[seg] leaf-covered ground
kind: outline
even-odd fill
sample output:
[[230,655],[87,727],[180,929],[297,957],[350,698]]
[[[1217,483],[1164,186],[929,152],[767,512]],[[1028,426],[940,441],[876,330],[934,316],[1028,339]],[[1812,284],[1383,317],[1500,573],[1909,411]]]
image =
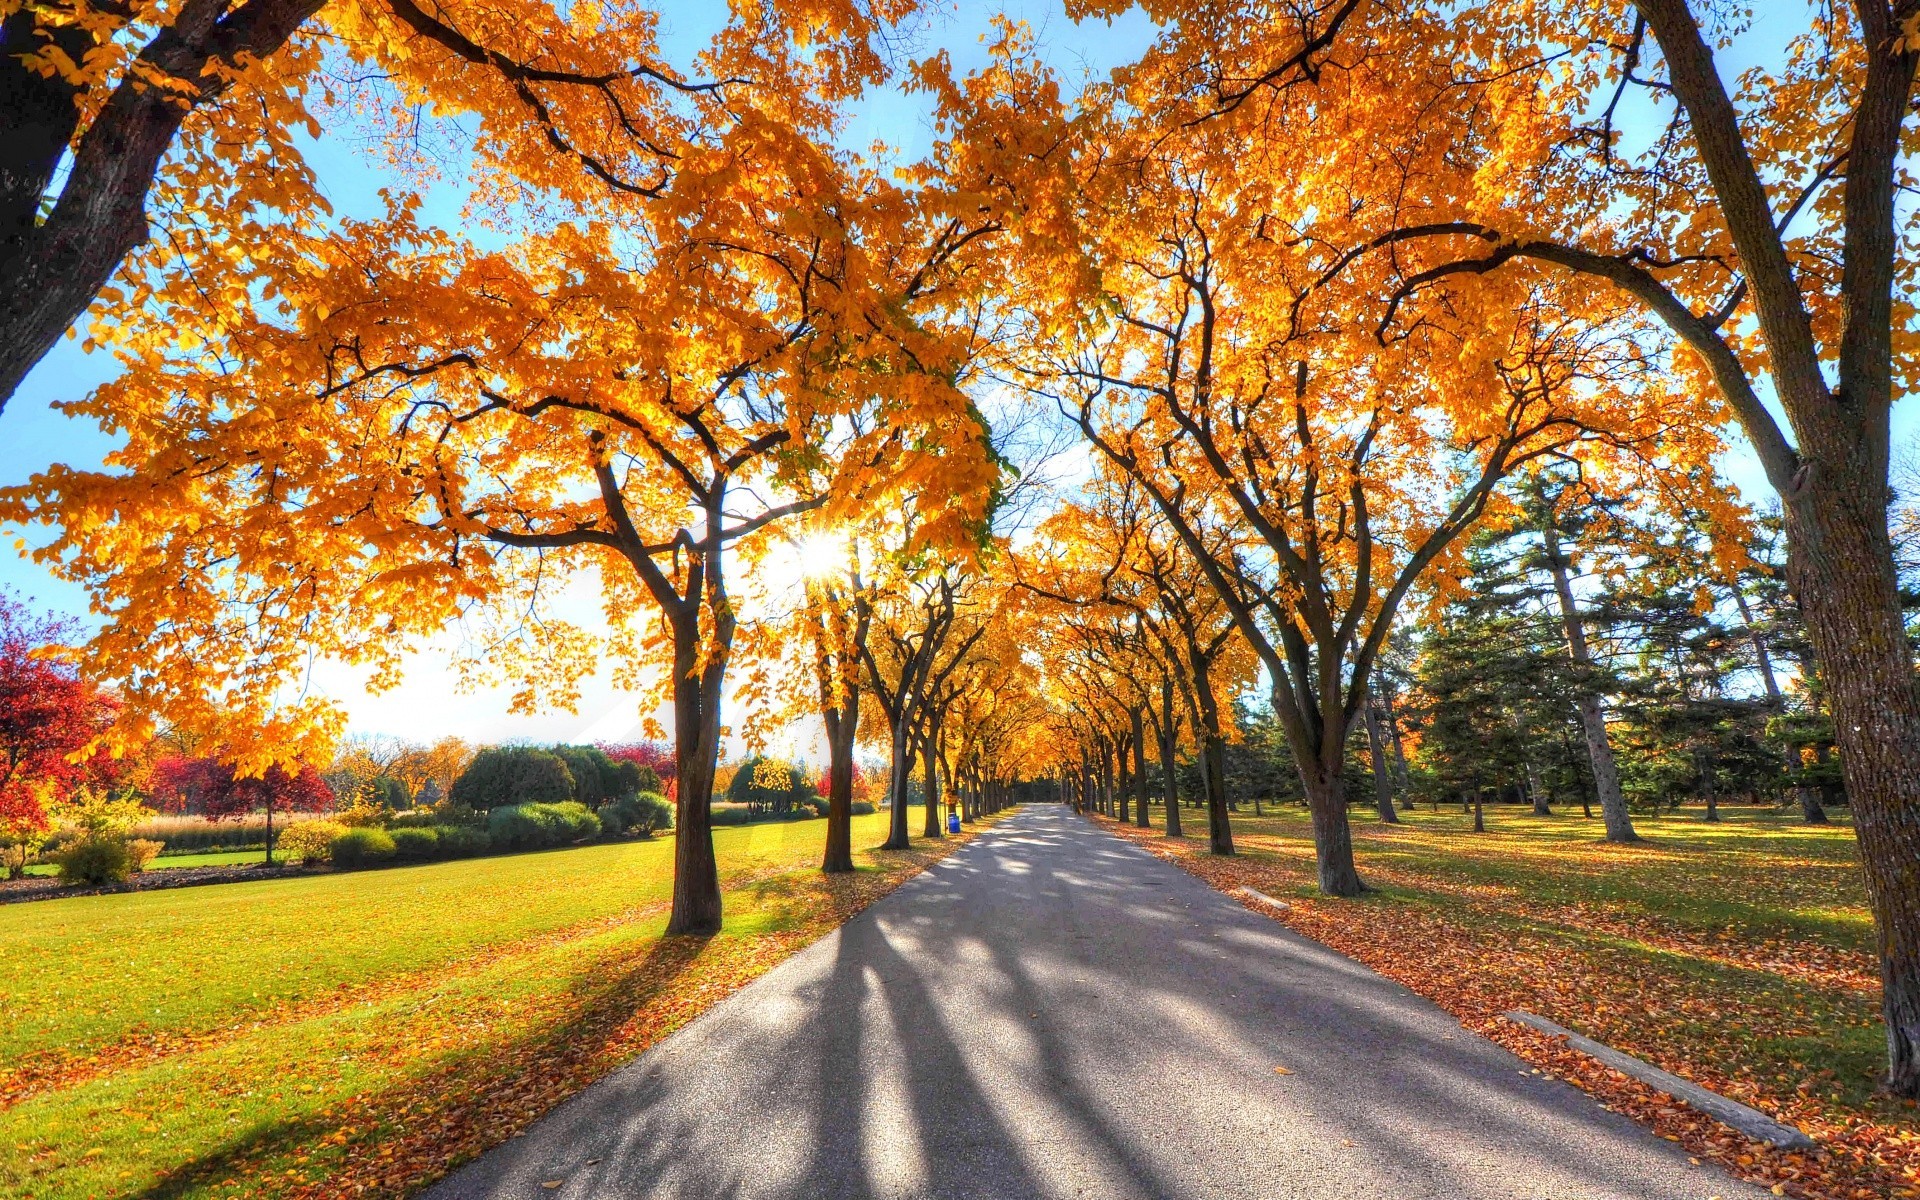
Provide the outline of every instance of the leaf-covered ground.
[[[0,909],[0,944],[9,948],[0,1000],[0,1195],[29,1199],[117,1197],[403,1195],[515,1133],[559,1101],[637,1054],[946,853],[958,838],[901,852],[859,851],[855,875],[828,878],[817,872],[825,822],[807,821],[716,830],[727,912],[725,931],[711,941],[662,937],[670,888],[672,838],[379,871],[20,905]],[[856,847],[883,840],[885,814],[855,818]]]
[[[1871,927],[1849,827],[1810,827],[1771,813],[1736,808],[1716,827],[1691,814],[1639,822],[1647,845],[1604,845],[1597,821],[1503,809],[1488,814],[1489,832],[1477,835],[1459,810],[1410,814],[1404,826],[1387,826],[1354,810],[1359,869],[1376,892],[1355,902],[1326,899],[1315,892],[1311,833],[1303,811],[1233,819],[1238,857],[1209,856],[1203,841],[1104,823],[1226,891],[1249,886],[1290,904],[1282,913],[1248,899],[1247,904],[1430,998],[1543,1071],[1568,1079],[1699,1155],[1788,1196],[1858,1200],[1920,1195],[1920,1123],[1911,1104],[1874,1095],[1884,1049]],[[1785,1153],[1755,1142],[1498,1014],[1517,1009],[1537,1013],[1801,1127],[1822,1144],[1817,1153]],[[1204,816],[1195,814],[1186,826],[1204,834]]]

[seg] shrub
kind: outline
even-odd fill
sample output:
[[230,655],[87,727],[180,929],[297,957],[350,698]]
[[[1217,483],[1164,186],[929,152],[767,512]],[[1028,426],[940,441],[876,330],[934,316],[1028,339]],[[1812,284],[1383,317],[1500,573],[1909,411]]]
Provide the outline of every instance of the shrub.
[[426,861],[439,856],[442,851],[440,835],[433,828],[398,828],[390,831],[389,836],[393,844],[395,857],[402,861],[417,862]]
[[394,813],[386,826],[391,830],[410,828],[431,828],[444,822],[438,813],[425,808],[417,808]]
[[325,863],[330,861],[332,841],[346,831],[346,827],[331,820],[307,820],[293,823],[277,836],[275,849],[288,863]]
[[373,865],[394,857],[396,846],[392,835],[382,829],[370,827],[345,828],[333,838],[329,847],[330,860],[337,867],[352,869]]
[[492,848],[492,842],[486,830],[469,826],[435,826],[434,831],[437,835],[442,856],[450,858],[471,857],[485,853]]
[[112,835],[82,837],[69,843],[58,854],[59,876],[63,882],[95,886],[125,881],[139,869],[134,852],[127,838]]
[[635,815],[628,823],[628,831],[649,837],[658,831],[673,829],[674,809],[672,803],[657,792],[645,791],[636,795],[630,803]]
[[602,829],[597,817],[582,804],[574,801],[541,807],[551,808],[554,819],[562,831],[562,841],[575,842],[598,836]]
[[635,813],[626,801],[611,801],[602,804],[594,810],[596,817],[600,820],[603,832],[608,835],[617,836],[625,833]]
[[351,803],[332,814],[332,820],[348,828],[362,828],[385,827],[392,818],[392,812],[381,804],[374,803],[364,794],[357,794]]
[[579,803],[570,801],[556,804],[525,804],[495,808],[489,816],[488,832],[494,846],[505,849],[539,849],[567,844],[595,836],[601,831],[600,819]]
[[133,870],[137,873],[146,870],[148,866],[160,853],[163,848],[162,843],[147,839],[132,838],[127,841],[128,849],[133,862]]
[[715,803],[710,806],[710,824],[716,827],[742,825],[747,824],[754,816],[745,804],[729,804]]
[[878,811],[874,804],[864,801],[855,801],[851,803],[850,811],[852,815],[872,815]]
[[570,802],[574,795],[574,781],[565,763],[553,753],[525,747],[496,747],[480,752],[452,786],[448,796],[449,802],[478,810],[489,810],[512,805]]

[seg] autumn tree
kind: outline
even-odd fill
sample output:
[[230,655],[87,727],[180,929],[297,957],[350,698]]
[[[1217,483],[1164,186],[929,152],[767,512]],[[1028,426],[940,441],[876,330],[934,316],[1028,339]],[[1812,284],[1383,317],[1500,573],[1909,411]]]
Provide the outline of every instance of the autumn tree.
[[[1787,576],[1803,608],[1828,690],[1880,941],[1892,1092],[1920,1096],[1920,711],[1887,522],[1891,405],[1910,385],[1914,359],[1912,216],[1897,209],[1914,141],[1915,0],[1876,0],[1807,10],[1808,24],[1735,78],[1722,66],[1746,16],[1671,0],[1544,5],[1531,0],[1495,0],[1443,10],[1356,3],[1325,9],[1308,21],[1269,20],[1239,3],[1207,5],[1157,46],[1153,69],[1169,77],[1195,72],[1213,86],[1188,88],[1188,117],[1226,125],[1257,123],[1311,93],[1317,105],[1347,97],[1366,144],[1406,185],[1342,209],[1347,226],[1330,270],[1386,268],[1368,291],[1381,302],[1360,318],[1390,341],[1429,318],[1452,283],[1501,275],[1595,281],[1640,307],[1681,345],[1673,366],[1732,412],[1782,503],[1788,534]],[[1366,64],[1326,87],[1329,64]],[[1770,390],[1785,424],[1762,401]]]
[[115,716],[115,703],[82,677],[72,662],[53,656],[78,633],[72,622],[33,614],[20,599],[0,590],[0,846],[12,847],[4,861],[11,877],[24,872],[27,844],[49,829],[49,808],[80,786],[107,784],[118,774],[118,766],[107,756],[89,754]]
[[336,795],[312,765],[273,766],[256,775],[243,775],[231,764],[216,759],[174,755],[155,762],[148,787],[149,796],[162,811],[195,813],[214,820],[231,819],[239,820],[259,811],[266,817],[266,862],[271,866],[275,838],[274,813],[330,811],[335,805]]
[[660,10],[644,3],[597,4],[591,12],[530,0],[503,6],[397,0],[190,0],[173,4],[14,0],[0,5],[0,104],[11,130],[0,156],[0,409],[43,355],[93,306],[94,336],[107,340],[156,293],[168,297],[202,270],[275,253],[280,232],[323,225],[330,209],[295,138],[322,131],[318,115],[374,111],[374,130],[400,149],[419,142],[421,112],[469,120],[472,155],[482,177],[536,178],[582,195],[605,190],[629,195],[662,191],[678,155],[672,146],[701,121],[685,100],[729,85],[810,90],[821,100],[846,95],[885,70],[875,44],[909,4],[772,4],[738,11],[703,61],[713,74],[693,78],[665,60],[655,38]]
[[[64,525],[49,560],[84,542],[120,548],[71,573],[121,600],[92,654],[141,669],[128,694],[140,705],[251,737],[230,751],[249,770],[326,738],[333,718],[321,705],[284,706],[278,689],[315,645],[390,677],[406,644],[460,619],[491,620],[488,665],[516,673],[518,705],[569,701],[603,645],[629,664],[659,662],[673,709],[678,815],[673,933],[706,933],[719,927],[719,893],[707,812],[722,726],[720,704],[737,621],[726,564],[740,546],[805,513],[847,521],[903,486],[935,479],[961,499],[921,531],[930,542],[971,537],[996,471],[968,397],[955,385],[971,334],[939,316],[975,227],[896,187],[822,141],[824,116],[805,95],[755,91],[744,104],[715,89],[672,151],[673,170],[638,196],[598,198],[509,250],[489,253],[416,223],[407,208],[286,246],[270,292],[240,313],[188,297],[153,298],[160,318],[128,351],[137,367],[87,400],[82,411],[130,430],[108,473],[50,472],[17,494],[15,512]],[[613,633],[604,644],[546,611],[550,589],[584,569],[600,573]],[[660,150],[607,113],[606,140],[642,157]],[[525,166],[522,189],[535,190],[555,168]],[[104,521],[81,514],[137,513],[157,519]],[[219,672],[226,684],[216,701],[202,684]],[[199,514],[192,522],[158,519],[166,510]]]
[[[1655,331],[1603,288],[1577,279],[1550,284],[1480,278],[1455,280],[1448,308],[1388,345],[1355,328],[1323,284],[1332,258],[1322,225],[1394,179],[1392,162],[1373,169],[1347,154],[1305,188],[1285,147],[1339,133],[1343,122],[1302,104],[1253,124],[1166,122],[1155,99],[1117,84],[1056,117],[1052,152],[1006,155],[1002,170],[1023,180],[1010,221],[1036,264],[1018,296],[1033,309],[1027,340],[1009,370],[1055,401],[1108,463],[1136,481],[1199,565],[1266,671],[1274,712],[1287,732],[1313,814],[1322,888],[1335,895],[1357,894],[1344,789],[1347,736],[1361,715],[1374,659],[1410,589],[1430,571],[1457,571],[1457,542],[1487,509],[1501,480],[1539,460],[1602,454],[1653,469],[1705,470],[1712,414],[1662,386]],[[1012,41],[992,71],[993,89],[972,82],[949,93],[950,120],[982,142],[1015,110],[1046,113],[1045,75]],[[1703,419],[1663,447],[1664,467],[1645,448],[1651,436],[1692,414]],[[1342,297],[1358,304],[1376,279],[1342,274]],[[1205,528],[1236,531],[1226,542],[1210,545]]]

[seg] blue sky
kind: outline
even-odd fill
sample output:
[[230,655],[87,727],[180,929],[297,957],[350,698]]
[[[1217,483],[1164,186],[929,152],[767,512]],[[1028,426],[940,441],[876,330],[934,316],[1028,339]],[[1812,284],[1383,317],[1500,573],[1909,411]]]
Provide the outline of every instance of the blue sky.
[[[505,689],[458,693],[445,647],[427,647],[414,655],[402,686],[379,696],[367,692],[362,675],[337,663],[318,668],[312,685],[346,706],[352,728],[424,741],[453,733],[474,740],[620,740],[640,733],[639,698],[616,690],[604,676],[589,682],[577,713],[509,714]],[[80,397],[118,369],[109,356],[82,354],[77,341],[65,341],[43,361],[0,415],[0,484],[18,483],[53,461],[96,467],[110,444],[96,428],[53,411],[52,402]],[[1034,28],[1047,55],[1064,73],[1100,75],[1137,54],[1151,36],[1151,25],[1136,13],[1113,22],[1070,22],[1055,2],[1031,2],[992,6],[964,4],[932,13],[906,48],[914,57],[945,48],[961,71],[986,59],[982,40],[994,11],[1004,11]],[[878,140],[894,147],[905,160],[926,152],[932,135],[924,98],[884,90],[868,98],[855,112],[844,135],[846,144],[863,148]],[[343,138],[325,137],[308,145],[309,157],[331,202],[341,215],[375,215],[384,175]],[[18,551],[11,529],[0,542],[0,585],[10,585],[39,607],[85,617],[87,600],[81,589],[54,579]],[[668,7],[662,41],[670,54],[680,58],[703,41],[719,10]],[[1752,456],[1742,448],[1726,456],[1725,471],[1751,500],[1769,496]],[[429,219],[453,227],[461,222],[462,192],[456,180],[436,190],[423,210]],[[1782,32],[1803,19],[1795,5],[1771,6],[1750,46],[1779,46]],[[1895,413],[1895,448],[1906,447],[1916,434],[1912,406],[1902,405]],[[589,621],[596,609],[592,581],[584,581],[573,591],[579,615]],[[1748,48],[1736,45],[1727,65],[1737,71]],[[812,736],[796,730],[794,750],[802,750]]]

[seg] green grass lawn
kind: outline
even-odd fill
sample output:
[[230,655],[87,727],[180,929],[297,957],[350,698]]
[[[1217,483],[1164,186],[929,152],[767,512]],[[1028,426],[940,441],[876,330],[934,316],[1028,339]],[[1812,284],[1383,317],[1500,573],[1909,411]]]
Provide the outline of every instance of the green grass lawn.
[[[176,855],[165,855],[155,858],[148,866],[149,871],[192,867],[223,866],[263,863],[265,859],[265,850],[244,851],[213,851]],[[57,864],[43,863],[27,866],[26,875],[50,877],[58,874]]]
[[[0,985],[0,1140],[0,1196],[304,1194],[302,1179],[349,1173],[376,1193],[400,1191],[446,1166],[415,1158],[389,1182],[381,1155],[452,1096],[484,1098],[516,1072],[539,1071],[543,1078],[608,1068],[645,1045],[611,1030],[657,1008],[659,1032],[698,1010],[682,993],[717,995],[844,917],[848,904],[910,871],[925,855],[859,852],[857,877],[829,882],[817,873],[824,821],[748,825],[714,832],[727,902],[727,930],[711,943],[661,939],[671,887],[672,838],[372,871],[51,901],[0,907],[0,938],[10,967]],[[525,1114],[509,1106],[490,1126],[426,1141],[469,1151],[504,1138]],[[884,814],[854,818],[856,847],[884,840]],[[584,1029],[575,1045],[555,1030]]]

